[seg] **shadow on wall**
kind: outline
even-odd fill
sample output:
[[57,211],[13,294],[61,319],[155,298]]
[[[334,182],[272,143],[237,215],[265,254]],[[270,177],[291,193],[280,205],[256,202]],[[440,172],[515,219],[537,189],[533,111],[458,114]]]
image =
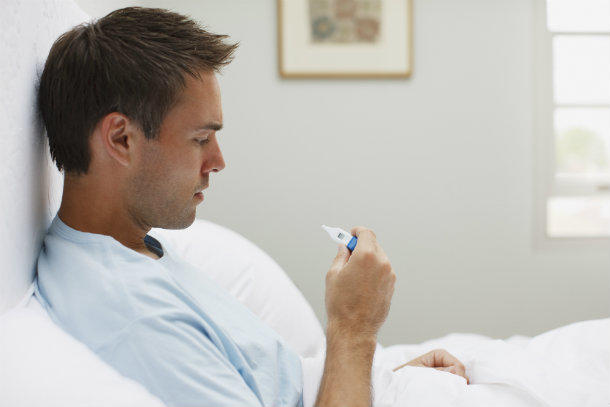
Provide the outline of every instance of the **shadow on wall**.
[[50,47],[58,36],[70,28],[89,19],[87,15],[71,0],[5,0],[3,4],[3,11],[0,15],[0,24],[3,28],[0,34],[0,78],[3,88],[3,96],[0,100],[0,183],[2,187],[0,194],[0,258],[4,259],[0,270],[0,314],[15,305],[24,294],[34,278],[36,260],[44,234],[59,206],[63,182],[63,178],[50,159],[47,142],[36,109],[36,86]]

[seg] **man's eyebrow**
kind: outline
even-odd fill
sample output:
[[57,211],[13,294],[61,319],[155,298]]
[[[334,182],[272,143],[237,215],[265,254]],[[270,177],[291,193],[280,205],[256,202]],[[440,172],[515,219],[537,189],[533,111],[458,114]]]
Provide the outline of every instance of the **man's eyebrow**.
[[210,130],[219,131],[221,130],[223,126],[222,123],[214,122],[207,124],[196,128],[195,131]]

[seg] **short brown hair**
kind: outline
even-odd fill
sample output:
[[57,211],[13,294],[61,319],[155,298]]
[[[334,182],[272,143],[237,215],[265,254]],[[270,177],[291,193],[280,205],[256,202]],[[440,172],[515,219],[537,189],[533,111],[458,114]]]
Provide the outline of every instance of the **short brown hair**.
[[114,11],[97,21],[79,25],[60,36],[52,46],[41,76],[38,91],[38,107],[48,136],[51,155],[59,170],[79,174],[87,174],[90,161],[89,138],[100,119],[112,112],[124,113],[139,126],[147,139],[155,139],[158,135],[162,121],[184,88],[186,74],[198,78],[201,71],[217,72],[231,60],[237,45],[223,42],[227,36],[210,33],[188,17],[163,9],[129,7]]

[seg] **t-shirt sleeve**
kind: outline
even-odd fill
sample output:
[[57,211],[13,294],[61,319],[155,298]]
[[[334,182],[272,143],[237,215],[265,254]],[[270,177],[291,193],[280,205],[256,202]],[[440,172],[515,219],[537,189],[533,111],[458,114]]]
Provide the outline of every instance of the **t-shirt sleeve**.
[[170,407],[175,406],[185,407],[194,406],[262,406],[261,399],[256,390],[249,387],[237,370],[204,330],[186,317],[177,316],[154,316],[141,318],[131,323],[118,334],[116,339],[97,350],[98,355],[125,376],[139,382]]

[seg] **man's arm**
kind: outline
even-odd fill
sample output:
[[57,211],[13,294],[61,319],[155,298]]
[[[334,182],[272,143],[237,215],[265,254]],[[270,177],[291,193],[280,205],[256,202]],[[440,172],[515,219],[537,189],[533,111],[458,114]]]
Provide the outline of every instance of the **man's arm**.
[[323,377],[320,386],[316,406],[336,406],[371,407],[371,369],[376,346],[376,336],[368,336],[342,332],[339,328],[329,326],[327,330],[327,351]]
[[326,277],[326,306],[328,318],[327,333],[327,350],[324,371],[316,403],[317,407],[343,406],[358,407],[371,407],[371,369],[376,346],[377,332],[387,317],[396,277],[386,255],[377,243],[374,233],[368,229],[357,227],[350,232],[358,237],[358,244],[351,255],[345,246],[340,245],[338,253]]

